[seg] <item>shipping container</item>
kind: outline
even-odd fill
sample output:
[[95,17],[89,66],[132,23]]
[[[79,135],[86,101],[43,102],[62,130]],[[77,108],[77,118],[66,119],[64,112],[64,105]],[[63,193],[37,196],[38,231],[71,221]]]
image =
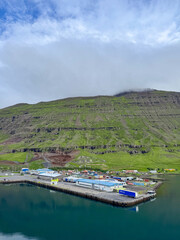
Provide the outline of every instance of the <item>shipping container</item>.
[[143,180],[146,182],[149,182],[149,180],[147,179]]
[[142,186],[146,185],[142,182],[133,182],[134,185]]
[[130,197],[134,198],[138,197],[138,193],[136,192],[125,190],[119,190],[119,194],[120,194]]
[[125,182],[129,185],[134,185],[134,184],[130,182]]
[[121,180],[121,177],[113,177],[113,179],[118,180],[118,181]]

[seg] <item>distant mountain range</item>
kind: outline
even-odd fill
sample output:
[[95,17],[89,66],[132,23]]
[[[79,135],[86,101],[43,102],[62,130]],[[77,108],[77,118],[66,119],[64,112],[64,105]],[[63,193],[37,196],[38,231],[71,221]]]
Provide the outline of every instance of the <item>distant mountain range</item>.
[[85,167],[101,169],[111,169],[136,168],[140,169],[153,168],[164,168],[171,167],[180,168],[180,93],[152,90],[148,90],[141,92],[131,92],[121,93],[114,96],[81,97],[71,98],[48,102],[43,102],[35,104],[19,104],[6,108],[0,110],[0,163],[7,164],[6,160],[13,161],[15,155],[23,153],[24,160],[25,164],[42,159],[48,162],[54,166],[81,167]]

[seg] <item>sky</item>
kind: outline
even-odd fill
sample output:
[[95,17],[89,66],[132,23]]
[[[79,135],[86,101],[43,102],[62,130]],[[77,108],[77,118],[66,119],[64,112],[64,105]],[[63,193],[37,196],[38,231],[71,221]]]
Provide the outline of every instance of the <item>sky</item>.
[[70,97],[104,95],[113,95],[124,91],[148,88],[175,91],[180,91],[180,0],[0,0],[0,108],[19,103],[33,103]]

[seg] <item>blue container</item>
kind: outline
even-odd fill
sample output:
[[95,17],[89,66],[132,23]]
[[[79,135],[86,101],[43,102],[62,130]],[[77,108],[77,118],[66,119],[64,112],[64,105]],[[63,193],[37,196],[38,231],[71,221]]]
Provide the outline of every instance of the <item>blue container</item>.
[[124,190],[119,190],[119,194],[125,195],[131,197],[135,198],[137,195],[137,193],[135,192]]
[[144,186],[144,183],[138,182],[133,182],[134,185],[143,186]]
[[121,178],[119,177],[113,177],[113,179],[117,180],[121,180]]

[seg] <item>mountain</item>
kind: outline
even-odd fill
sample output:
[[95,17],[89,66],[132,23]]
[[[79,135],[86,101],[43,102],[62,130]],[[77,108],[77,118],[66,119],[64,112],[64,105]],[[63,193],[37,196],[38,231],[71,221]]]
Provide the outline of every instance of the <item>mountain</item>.
[[175,168],[180,169],[180,92],[153,91],[133,92],[128,92],[114,96],[81,97],[64,99],[48,102],[43,102],[35,104],[19,104],[9,107],[0,110],[0,163],[4,165],[7,164],[30,164],[34,166],[36,162],[42,163],[41,159],[54,166],[83,167],[98,169],[125,169],[170,168]]

